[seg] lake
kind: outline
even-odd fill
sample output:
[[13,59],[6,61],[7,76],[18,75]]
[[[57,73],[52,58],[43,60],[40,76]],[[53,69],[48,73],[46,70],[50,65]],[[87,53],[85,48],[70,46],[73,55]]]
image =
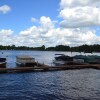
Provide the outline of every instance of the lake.
[[[90,69],[83,69],[79,70],[74,70],[58,71],[40,72],[21,73],[12,73],[0,74],[0,100],[41,100],[100,100],[100,70]],[[57,52],[39,51],[0,51],[0,56],[2,57],[6,57],[7,59],[7,67],[16,67],[15,60],[16,62],[16,56],[26,54],[24,55],[29,55],[35,58],[37,62],[44,63],[50,65],[52,65],[52,60],[53,60],[55,55],[54,54],[60,53],[65,54],[71,56],[75,55],[79,55],[80,53],[72,52],[74,53],[66,52]],[[100,55],[99,53],[94,53],[94,55]],[[81,53],[82,54],[86,55],[90,55],[92,54],[87,54]]]

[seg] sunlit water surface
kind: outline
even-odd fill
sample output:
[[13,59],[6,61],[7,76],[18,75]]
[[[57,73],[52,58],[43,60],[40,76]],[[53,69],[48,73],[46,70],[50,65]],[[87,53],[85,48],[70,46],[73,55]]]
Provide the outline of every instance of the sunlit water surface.
[[[90,69],[84,69],[80,70],[73,70],[59,71],[41,72],[20,73],[12,73],[0,74],[0,100],[41,100],[100,100],[100,70]],[[69,55],[74,55],[79,54],[81,53],[59,52],[50,52],[32,51],[0,51],[0,56],[3,57],[7,57],[7,67],[16,67],[15,60],[16,62],[16,56],[19,55],[25,54],[26,55],[30,55],[33,57],[35,57],[36,61],[50,65],[52,65],[52,61],[54,58],[54,54],[59,53],[63,53]],[[100,55],[95,53],[94,55]]]

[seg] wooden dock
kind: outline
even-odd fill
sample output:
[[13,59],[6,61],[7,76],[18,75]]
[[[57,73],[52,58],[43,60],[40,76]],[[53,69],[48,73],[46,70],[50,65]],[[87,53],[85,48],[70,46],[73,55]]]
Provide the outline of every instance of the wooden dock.
[[50,71],[63,70],[67,70],[78,69],[91,68],[96,69],[100,69],[100,64],[87,64],[83,65],[70,65],[58,66],[54,66],[42,65],[38,67],[37,66],[35,67],[23,67],[9,68],[0,68],[0,73],[9,73],[22,72],[28,72],[41,71]]

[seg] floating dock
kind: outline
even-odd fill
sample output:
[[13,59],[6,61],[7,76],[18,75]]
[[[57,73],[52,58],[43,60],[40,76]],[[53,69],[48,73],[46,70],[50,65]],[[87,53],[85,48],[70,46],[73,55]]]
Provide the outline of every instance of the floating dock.
[[31,67],[23,67],[9,68],[0,68],[0,73],[10,73],[23,72],[28,72],[41,71],[50,71],[63,70],[67,70],[78,69],[91,68],[96,69],[100,69],[100,64],[92,64],[78,65],[68,65],[58,66],[54,66],[42,65],[41,63],[41,66]]

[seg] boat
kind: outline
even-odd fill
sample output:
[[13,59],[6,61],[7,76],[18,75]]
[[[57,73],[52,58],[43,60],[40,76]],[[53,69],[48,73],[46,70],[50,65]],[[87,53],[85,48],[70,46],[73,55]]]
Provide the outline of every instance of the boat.
[[64,65],[65,63],[65,61],[62,61],[58,60],[60,61],[54,60],[53,59],[53,64],[58,65]]
[[100,56],[94,55],[86,55],[88,56],[84,55],[76,55],[71,57],[63,54],[55,54],[55,60],[53,60],[53,63],[56,65],[67,65],[65,64],[70,65],[76,65],[89,64],[100,64]]
[[55,60],[60,61],[72,61],[73,59],[74,58],[67,55],[61,54],[55,54],[56,58],[55,56]]
[[64,65],[72,62],[73,61],[73,57],[67,56],[69,55],[59,54],[55,54],[55,60],[53,60],[53,63],[56,65]]
[[88,56],[80,55],[76,55],[74,56],[73,57],[73,62],[76,63],[85,63],[85,61],[87,57]]
[[31,57],[27,55],[19,55],[21,56],[16,56],[16,65],[19,67],[33,67],[37,65],[36,61],[35,63],[35,58]]
[[82,55],[77,55],[73,57],[73,61],[75,62],[82,63],[95,64],[100,64],[100,56],[94,55],[86,55],[88,56]]
[[100,56],[94,55],[89,55],[88,58],[88,62],[91,64],[100,64]]
[[0,58],[0,68],[5,68],[6,66],[6,58]]

